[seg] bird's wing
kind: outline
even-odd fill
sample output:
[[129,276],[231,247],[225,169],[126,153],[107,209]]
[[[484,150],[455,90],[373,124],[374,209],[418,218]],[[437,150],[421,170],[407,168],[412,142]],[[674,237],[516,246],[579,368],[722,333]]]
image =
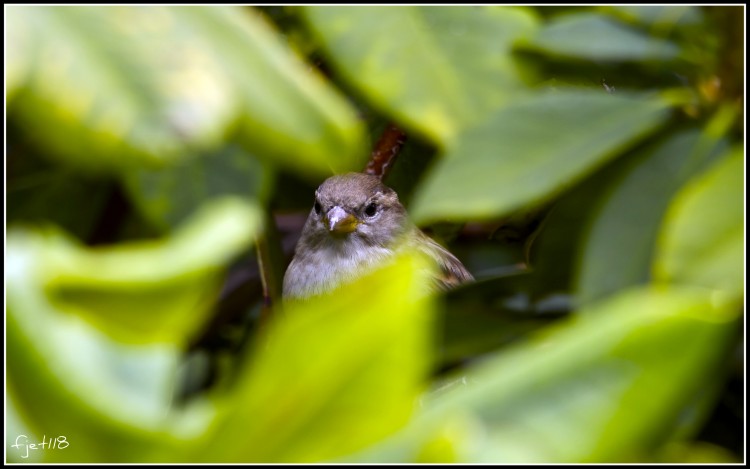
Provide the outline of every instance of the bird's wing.
[[417,243],[418,248],[430,257],[436,261],[440,269],[439,275],[435,278],[436,286],[441,290],[449,290],[463,283],[475,280],[472,275],[461,262],[450,252],[419,230],[418,235],[421,241]]

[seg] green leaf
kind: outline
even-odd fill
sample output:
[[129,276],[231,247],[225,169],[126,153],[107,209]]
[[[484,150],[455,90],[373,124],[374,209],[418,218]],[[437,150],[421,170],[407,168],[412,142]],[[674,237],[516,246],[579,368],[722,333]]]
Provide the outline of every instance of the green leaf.
[[[41,443],[35,437],[65,438],[69,444],[66,448],[37,451],[34,457],[46,462],[126,462],[163,460],[163,452],[173,451],[178,442],[170,431],[167,411],[173,388],[172,378],[179,354],[177,347],[168,344],[141,346],[117,344],[86,323],[79,316],[62,313],[48,298],[40,281],[39,240],[29,237],[18,231],[11,231],[8,236],[7,279],[7,390],[20,419],[9,422],[8,431],[16,437],[23,434],[30,438],[29,443]],[[20,447],[7,450],[20,458],[28,448]]]
[[362,169],[366,160],[364,129],[353,109],[338,92],[292,53],[287,42],[268,27],[261,14],[254,10],[210,6],[201,8],[185,7],[177,9],[178,17],[194,27],[196,34],[206,40],[208,49],[216,59],[234,90],[232,97],[243,103],[237,137],[256,156],[265,158],[307,177]]
[[638,31],[620,23],[605,15],[587,12],[566,15],[551,21],[531,39],[523,44],[524,47],[535,49],[548,54],[581,59],[604,61],[660,61],[676,59],[680,51],[676,45],[666,40],[649,37]]
[[27,79],[30,67],[30,56],[29,52],[30,33],[27,28],[23,27],[27,10],[23,9],[15,9],[12,7],[4,6],[4,25],[6,33],[5,39],[7,44],[13,45],[5,48],[5,74],[6,106],[11,104],[19,88]]
[[35,132],[35,139],[49,154],[65,158],[78,165],[98,167],[118,167],[174,161],[189,147],[209,147],[217,142],[238,111],[237,104],[232,98],[228,84],[211,52],[199,43],[185,24],[175,20],[174,10],[164,7],[82,7],[16,6],[8,9],[9,19],[27,40],[21,44],[30,62],[28,74],[19,86],[13,117],[25,128]]
[[704,134],[697,130],[689,130],[672,135],[634,155],[628,168],[623,168],[596,210],[590,212],[591,219],[577,270],[576,291],[580,304],[587,304],[629,286],[647,283],[650,279],[650,271],[659,227],[672,197],[691,176],[705,169],[726,147],[726,142]]
[[535,315],[531,312],[517,313],[508,309],[500,309],[492,311],[484,311],[476,308],[472,310],[451,310],[447,312],[444,320],[445,324],[443,333],[445,337],[441,354],[442,361],[449,364],[454,364],[503,347],[512,341],[518,340],[524,337],[532,331],[539,329],[551,322],[552,318],[539,315]]
[[[97,227],[107,202],[112,193],[112,181],[92,178],[73,172],[48,167],[22,170],[20,174],[14,174],[9,178],[7,188],[7,223],[54,223],[82,240],[87,240]],[[26,154],[11,163],[22,166],[31,159]]]
[[130,197],[138,206],[155,224],[164,228],[172,228],[180,224],[207,200],[227,196],[237,196],[249,201],[264,201],[271,188],[272,174],[270,168],[236,145],[224,147],[218,151],[186,159],[167,168],[151,170],[138,170],[125,174],[125,181]]
[[428,372],[432,329],[431,304],[423,292],[428,284],[424,261],[410,254],[400,256],[396,261],[369,275],[330,294],[305,302],[286,304],[283,311],[278,311],[264,338],[252,352],[249,364],[230,395],[216,397],[221,413],[214,426],[212,441],[208,448],[197,448],[197,458],[212,462],[307,462],[324,460],[358,450],[391,434],[406,423],[411,414]]
[[626,21],[666,30],[700,24],[703,20],[703,15],[699,6],[681,5],[617,5],[613,6],[605,6],[599,7],[602,11],[622,19]]
[[11,54],[13,106],[9,111],[12,119],[49,153],[78,166],[112,169],[154,167],[184,159],[186,154],[214,149],[233,132],[259,155],[290,164],[305,175],[312,171],[322,174],[355,167],[361,155],[362,130],[348,105],[286,49],[285,44],[268,28],[257,13],[234,7],[138,7],[134,6],[96,7],[23,6],[6,9],[20,50]]
[[[29,436],[29,443],[41,443],[42,439],[32,440],[35,436],[45,436],[48,442],[51,438],[64,437],[69,443],[68,447],[56,450],[47,449],[34,456],[45,462],[79,462],[83,463],[144,462],[165,460],[170,452],[177,455],[181,437],[172,431],[168,412],[173,386],[172,378],[180,352],[172,346],[123,346],[113,342],[74,316],[62,315],[40,296],[14,288],[12,294],[9,287],[8,301],[9,311],[7,323],[7,389],[25,423],[24,427],[9,424],[8,431],[16,437],[22,434]],[[22,448],[8,449],[20,457]],[[28,427],[33,433],[21,433]]]
[[535,296],[547,292],[570,294],[574,291],[573,285],[574,275],[580,251],[585,248],[584,237],[591,212],[600,204],[609,187],[619,176],[629,162],[627,158],[620,158],[591,174],[569,191],[563,194],[557,199],[541,225],[539,232],[531,244],[530,261],[533,271],[532,290]]
[[657,97],[619,93],[612,95],[602,92],[579,90],[561,90],[554,92],[540,93],[508,105],[482,123],[462,133],[456,143],[448,149],[444,158],[431,171],[415,196],[411,213],[418,223],[428,223],[439,219],[464,220],[502,216],[524,205],[534,203],[558,193],[618,154],[622,148],[655,129],[667,116],[667,104]]
[[409,428],[394,438],[362,455],[361,460],[384,462],[413,461],[447,429],[448,436],[440,453],[465,462],[514,464],[525,463],[635,462],[648,459],[670,437],[670,430],[679,424],[685,407],[717,378],[717,366],[724,360],[732,342],[740,310],[730,303],[713,301],[703,290],[642,288],[630,290],[597,305],[564,323],[549,329],[531,342],[495,355],[465,371],[450,389],[435,393],[424,402],[424,411]]
[[[70,445],[62,450],[44,450],[43,461],[118,462],[178,461],[186,451],[182,445],[193,440],[205,425],[199,412],[170,412],[177,363],[183,347],[197,326],[201,326],[209,305],[196,303],[196,299],[216,289],[219,270],[238,252],[249,244],[260,220],[257,210],[241,201],[226,199],[209,204],[169,239],[86,250],[54,230],[42,233],[12,228],[8,234],[7,291],[8,384],[21,421],[37,435],[66,438]],[[116,343],[113,338],[142,344]],[[22,425],[10,430],[23,431]]]
[[738,311],[726,304],[712,304],[708,297],[693,291],[633,290],[581,314],[602,315],[602,320],[575,321],[545,336],[526,350],[521,349],[480,366],[470,377],[478,383],[475,389],[455,399],[471,408],[483,420],[490,433],[482,459],[488,461],[494,459],[555,462],[622,462],[644,458],[670,434],[664,430],[678,424],[683,408],[709,382],[717,364],[723,360],[732,337]]
[[43,455],[36,451],[30,451],[24,446],[13,446],[21,443],[26,437],[31,442],[42,440],[31,429],[22,416],[12,394],[7,392],[13,388],[13,384],[8,380],[8,376],[6,373],[5,415],[5,423],[6,433],[5,439],[6,457],[6,463],[39,463],[43,461]]
[[511,342],[524,339],[533,331],[543,328],[561,317],[560,310],[546,310],[550,297],[534,296],[530,291],[534,284],[536,271],[510,275],[504,275],[471,283],[450,292],[446,298],[446,304],[441,318],[439,355],[443,366],[457,364],[506,346]]
[[666,464],[726,464],[742,464],[743,461],[741,456],[733,454],[725,448],[711,443],[699,441],[691,444],[683,443],[677,443],[666,447],[664,452],[659,455],[659,463]]
[[11,232],[8,244],[8,252],[16,252],[19,264],[30,263],[29,272],[35,277],[24,280],[36,284],[34,294],[42,295],[57,309],[78,315],[113,337],[130,342],[173,342],[179,345],[185,344],[195,330],[201,326],[211,305],[210,301],[218,286],[220,272],[236,254],[249,245],[260,224],[258,209],[238,200],[224,198],[207,205],[169,239],[140,242],[87,250],[58,233],[51,232],[44,237],[23,231]]
[[694,179],[680,191],[670,205],[659,236],[653,270],[655,281],[696,285],[722,290],[735,299],[741,298],[744,290],[744,211],[743,178],[745,171],[743,148],[739,146],[706,173]]
[[510,54],[513,43],[520,38],[530,35],[535,30],[536,20],[528,10],[508,8],[388,6],[348,7],[315,6],[302,9],[303,15],[327,52],[338,72],[378,109],[391,116],[409,129],[426,136],[434,142],[443,143],[452,139],[465,124],[480,120],[491,111],[510,100],[523,89],[523,71]]

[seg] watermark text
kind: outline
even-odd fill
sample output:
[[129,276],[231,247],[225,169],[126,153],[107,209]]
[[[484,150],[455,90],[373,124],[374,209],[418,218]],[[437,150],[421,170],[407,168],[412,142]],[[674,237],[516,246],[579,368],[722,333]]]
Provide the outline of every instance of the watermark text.
[[30,451],[41,449],[43,450],[48,449],[59,449],[61,450],[66,448],[70,445],[65,436],[60,436],[53,438],[47,439],[45,434],[41,442],[31,443],[27,435],[19,435],[16,439],[15,444],[11,445],[12,448],[16,448],[22,452],[21,458],[25,459],[29,457]]

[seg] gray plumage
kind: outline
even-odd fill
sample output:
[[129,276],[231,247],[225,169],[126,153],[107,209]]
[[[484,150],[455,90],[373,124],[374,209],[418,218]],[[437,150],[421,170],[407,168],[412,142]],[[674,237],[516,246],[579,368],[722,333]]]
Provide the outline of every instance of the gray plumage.
[[331,177],[322,183],[315,193],[315,201],[305,224],[292,261],[285,274],[283,285],[283,297],[288,298],[303,298],[327,292],[342,283],[350,281],[370,271],[381,262],[394,255],[402,248],[412,248],[422,252],[435,261],[440,268],[440,275],[435,278],[435,286],[440,289],[447,289],[474,279],[456,257],[424,234],[410,220],[395,191],[384,185],[377,177],[360,173],[350,173]]

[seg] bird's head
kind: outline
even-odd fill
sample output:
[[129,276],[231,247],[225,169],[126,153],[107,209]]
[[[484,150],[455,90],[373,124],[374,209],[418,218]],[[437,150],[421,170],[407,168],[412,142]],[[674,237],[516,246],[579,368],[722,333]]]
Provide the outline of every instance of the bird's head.
[[350,173],[331,177],[322,183],[316,192],[313,207],[308,219],[308,227],[319,237],[345,242],[351,240],[371,245],[386,246],[410,227],[406,211],[399,201],[396,192],[383,184],[377,177],[361,173]]

